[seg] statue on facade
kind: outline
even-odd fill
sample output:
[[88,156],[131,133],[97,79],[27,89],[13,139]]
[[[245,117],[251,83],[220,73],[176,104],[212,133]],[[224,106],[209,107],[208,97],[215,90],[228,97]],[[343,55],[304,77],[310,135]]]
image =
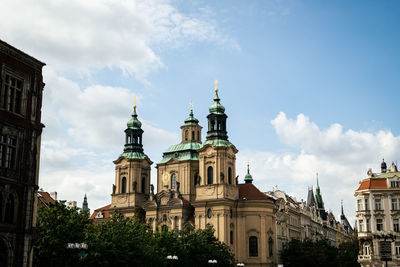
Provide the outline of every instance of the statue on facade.
[[225,178],[224,173],[221,172],[220,175],[222,185],[223,184],[225,183]]
[[151,195],[154,195],[154,186],[152,183],[150,186]]
[[115,194],[116,188],[115,184],[113,184],[112,187],[112,193]]

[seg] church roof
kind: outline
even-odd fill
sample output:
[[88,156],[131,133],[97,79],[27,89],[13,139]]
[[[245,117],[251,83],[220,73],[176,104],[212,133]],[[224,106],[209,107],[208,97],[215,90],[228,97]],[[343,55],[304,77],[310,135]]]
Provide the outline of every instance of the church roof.
[[170,146],[167,150],[163,155],[163,158],[159,164],[162,164],[167,162],[172,159],[175,159],[179,161],[192,160],[199,160],[199,156],[197,150],[201,147],[201,143],[195,142],[188,142],[186,143],[182,143]]
[[248,184],[239,184],[239,198],[242,199],[244,198],[248,200],[272,200],[274,199],[270,197],[263,193],[255,186],[251,183],[246,183]]
[[123,152],[120,156],[120,157],[124,157],[128,159],[144,159],[149,157],[145,154],[141,152]]
[[204,146],[208,144],[218,147],[219,146],[223,146],[228,147],[232,145],[229,141],[221,139],[214,139],[212,140],[207,140],[203,143],[203,147]]
[[95,210],[90,217],[90,219],[95,219],[98,213],[101,212],[102,212],[103,216],[103,218],[108,218],[112,215],[106,210],[109,210],[111,208],[111,204],[105,206]]

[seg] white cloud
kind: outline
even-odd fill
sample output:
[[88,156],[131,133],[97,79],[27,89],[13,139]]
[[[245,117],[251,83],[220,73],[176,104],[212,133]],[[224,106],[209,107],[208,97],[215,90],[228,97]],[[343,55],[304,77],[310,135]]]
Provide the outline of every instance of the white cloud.
[[[132,102],[134,94],[131,90],[125,88],[96,85],[83,88],[72,81],[60,76],[51,68],[46,68],[44,72],[46,83],[42,113],[42,120],[46,126],[43,133],[42,141],[40,179],[38,184],[48,191],[58,191],[61,198],[80,202],[84,194],[88,194],[91,209],[110,203],[110,198],[108,190],[114,182],[114,167],[112,161],[116,159],[123,149],[125,124],[130,118]],[[145,132],[144,137],[145,152],[159,151],[160,147],[175,143],[178,138],[177,133],[172,133],[162,129],[140,117]],[[145,98],[139,94],[138,99],[139,104]]]
[[342,126],[336,123],[325,129],[321,129],[305,115],[299,114],[296,119],[287,118],[286,114],[281,112],[271,122],[277,134],[284,143],[301,151],[297,153],[272,153],[259,151],[241,150],[237,158],[238,173],[243,177],[246,171],[246,161],[251,161],[251,171],[255,184],[265,191],[270,190],[276,185],[280,188],[294,195],[298,200],[307,198],[307,187],[316,184],[316,172],[319,172],[319,181],[326,208],[333,210],[337,217],[340,213],[340,202],[343,198],[347,217],[354,221],[355,210],[354,193],[358,186],[358,182],[366,177],[366,171],[371,166],[376,173],[380,171],[380,162],[384,154],[389,164],[400,157],[400,136],[394,136],[390,130],[371,133],[360,131],[348,130],[344,131]]
[[167,0],[146,1],[142,0],[88,0],[84,1],[76,0],[2,0],[0,4],[0,9],[3,13],[0,17],[0,30],[2,39],[42,60],[58,69],[88,72],[104,68],[119,68],[125,73],[134,75],[139,78],[143,78],[150,72],[162,66],[162,61],[156,52],[165,47],[175,47],[195,41],[205,41],[211,43],[227,44],[233,47],[238,47],[236,43],[216,29],[216,21],[211,18],[209,13],[204,13],[200,8],[196,14],[187,15],[182,13]]

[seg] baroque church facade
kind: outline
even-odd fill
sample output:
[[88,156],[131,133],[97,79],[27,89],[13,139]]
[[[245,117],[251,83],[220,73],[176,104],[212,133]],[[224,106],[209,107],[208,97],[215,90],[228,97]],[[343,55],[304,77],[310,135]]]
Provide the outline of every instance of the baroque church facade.
[[114,161],[115,167],[115,182],[112,187],[111,204],[96,210],[91,217],[96,222],[104,220],[117,210],[127,217],[138,216],[151,225],[153,231],[164,229],[173,230],[180,230],[189,225],[199,229],[204,229],[209,226],[215,228],[215,236],[221,241],[229,245],[234,253],[237,262],[241,262],[248,266],[276,266],[275,200],[262,192],[252,184],[253,180],[249,170],[245,177],[245,183],[239,183],[238,176],[236,172],[236,160],[237,148],[228,140],[227,127],[227,116],[218,96],[218,88],[216,87],[214,101],[209,108],[208,125],[205,141],[202,141],[202,127],[194,116],[191,108],[189,116],[181,127],[181,143],[171,146],[164,152],[161,162],[156,164],[157,172],[157,193],[151,183],[151,167],[153,163],[144,152],[142,141],[145,136],[136,112],[136,104],[131,118],[126,125],[124,152]]

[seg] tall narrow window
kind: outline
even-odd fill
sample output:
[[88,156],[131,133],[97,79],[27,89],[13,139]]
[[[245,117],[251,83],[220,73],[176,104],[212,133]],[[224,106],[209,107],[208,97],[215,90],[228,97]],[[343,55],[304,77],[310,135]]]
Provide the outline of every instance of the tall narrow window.
[[363,200],[359,199],[357,201],[358,212],[359,211],[363,210],[362,201]]
[[126,193],[126,177],[123,177],[121,183],[121,193]]
[[213,184],[213,169],[210,165],[207,170],[207,184]]
[[175,189],[176,187],[176,174],[172,174],[171,177],[171,189]]
[[269,244],[269,257],[272,257],[273,255],[273,241],[272,237],[269,237],[268,246]]
[[3,197],[0,191],[0,222],[4,221],[3,220],[2,207],[3,209]]
[[395,242],[395,246],[396,256],[400,256],[400,242]]
[[15,202],[14,197],[11,193],[8,198],[6,203],[5,216],[5,222],[10,224],[14,223],[14,216]]
[[397,210],[398,209],[397,200],[398,199],[392,199],[392,210]]
[[394,232],[399,232],[399,219],[393,219],[393,226]]
[[185,133],[185,141],[189,140],[188,139],[188,130],[186,130]]
[[375,199],[375,210],[381,210],[382,209],[381,206],[381,199]]
[[198,177],[198,173],[195,173],[194,176],[194,185],[198,185],[199,184]]
[[364,232],[364,225],[363,220],[359,220],[359,230],[360,232]]
[[23,81],[9,75],[6,75],[5,87],[4,88],[2,102],[2,107],[11,112],[17,113],[20,114],[22,110],[22,97]]
[[368,199],[365,199],[365,210],[369,210]]
[[4,155],[6,146],[5,140],[5,136],[0,134],[0,167],[3,167],[4,165],[4,157],[5,159]]
[[383,220],[381,219],[376,219],[376,225],[377,231],[382,231],[383,229]]
[[197,138],[199,142],[200,140],[200,131],[197,131]]
[[145,193],[146,183],[146,178],[144,177],[142,177],[141,190],[142,188],[141,192],[144,193]]
[[232,246],[234,242],[233,237],[233,232],[231,229],[230,234],[230,243]]
[[7,147],[6,151],[5,166],[7,168],[13,169],[15,167],[15,163],[16,145],[16,138],[14,137],[8,137]]
[[228,183],[231,184],[232,184],[232,171],[231,167],[228,167]]
[[249,256],[252,257],[257,257],[258,255],[258,241],[256,236],[250,236],[249,239]]
[[195,138],[195,133],[196,132],[192,131],[192,142]]

